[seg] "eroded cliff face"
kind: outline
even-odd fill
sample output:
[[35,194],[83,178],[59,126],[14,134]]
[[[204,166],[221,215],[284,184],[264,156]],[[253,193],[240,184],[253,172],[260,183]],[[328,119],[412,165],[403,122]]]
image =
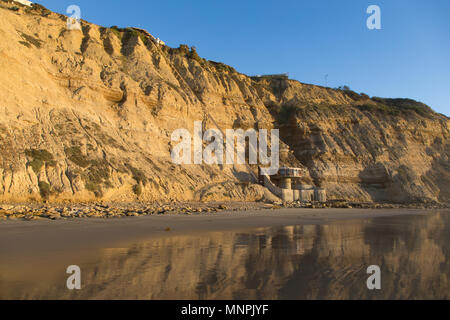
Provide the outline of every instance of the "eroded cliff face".
[[[327,189],[330,195],[344,199],[404,202],[428,199],[449,202],[449,162],[448,119],[442,116],[420,110],[420,114],[410,109],[401,109],[389,107],[380,110],[378,105],[371,100],[352,101],[350,105],[322,105],[297,107],[290,111],[290,116],[281,127],[282,136],[294,152],[296,158],[308,168],[313,181]],[[414,106],[416,102],[406,101]]]
[[102,199],[116,201],[190,199],[217,200],[228,199],[254,201],[264,197],[264,187],[244,184],[258,168],[235,165],[174,165],[169,157],[174,144],[171,140],[172,131],[183,127],[193,133],[194,121],[203,121],[206,128],[218,127],[222,130],[235,128],[280,128],[282,145],[281,157],[281,164],[303,167],[310,173],[304,179],[326,187],[330,198],[344,198],[363,201],[413,201],[427,199],[449,202],[448,137],[448,118],[434,113],[427,107],[412,101],[377,100],[345,91],[303,84],[293,80],[250,78],[223,64],[204,60],[186,46],[175,49],[155,44],[146,32],[133,29],[105,28],[82,21],[82,31],[67,30],[66,17],[37,6],[30,8],[0,0],[0,197],[0,201],[63,200],[76,201]]

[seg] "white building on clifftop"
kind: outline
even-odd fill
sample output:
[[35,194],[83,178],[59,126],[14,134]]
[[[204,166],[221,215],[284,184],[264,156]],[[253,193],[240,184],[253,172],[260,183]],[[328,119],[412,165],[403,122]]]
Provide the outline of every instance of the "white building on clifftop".
[[14,0],[14,2],[20,3],[27,6],[31,7],[32,3],[31,1],[25,0]]

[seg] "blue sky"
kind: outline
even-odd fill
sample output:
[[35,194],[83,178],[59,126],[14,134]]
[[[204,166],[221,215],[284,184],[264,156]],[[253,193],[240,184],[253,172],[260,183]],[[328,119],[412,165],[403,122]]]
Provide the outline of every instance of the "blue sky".
[[[371,96],[394,97],[407,97],[426,103],[439,112],[450,116],[450,0],[374,0],[370,1],[362,0],[214,0],[131,0],[127,1],[109,0],[43,0],[37,2],[56,12],[65,13],[67,6],[74,4],[80,6],[83,19],[103,26],[117,25],[121,27],[133,26],[143,28],[173,47],[183,44],[195,46],[200,55],[208,60],[220,61],[235,67],[238,71],[250,75],[288,72],[291,78],[307,83],[336,87],[342,85],[347,85],[357,92],[363,92]],[[366,27],[367,7],[373,4],[381,8],[381,30],[370,30]]]

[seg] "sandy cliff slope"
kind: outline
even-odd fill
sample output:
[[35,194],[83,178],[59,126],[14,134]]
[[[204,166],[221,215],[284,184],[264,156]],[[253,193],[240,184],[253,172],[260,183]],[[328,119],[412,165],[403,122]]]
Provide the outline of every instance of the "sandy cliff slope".
[[173,165],[169,154],[174,146],[170,136],[175,129],[184,128],[193,131],[194,121],[203,121],[206,128],[218,127],[222,130],[236,128],[279,128],[282,142],[281,164],[306,168],[305,181],[326,187],[330,198],[344,198],[363,201],[449,201],[449,140],[448,117],[434,113],[429,107],[411,100],[371,98],[346,90],[338,90],[309,85],[292,80],[247,77],[226,65],[201,59],[194,49],[184,46],[173,48],[157,45],[147,32],[134,29],[105,28],[82,21],[82,31],[67,30],[66,17],[36,5],[31,8],[0,0],[0,201],[67,200],[77,201],[101,199],[119,201],[184,199],[219,200],[227,199],[252,201],[262,199],[267,191],[260,186],[248,182],[257,168],[235,165]]

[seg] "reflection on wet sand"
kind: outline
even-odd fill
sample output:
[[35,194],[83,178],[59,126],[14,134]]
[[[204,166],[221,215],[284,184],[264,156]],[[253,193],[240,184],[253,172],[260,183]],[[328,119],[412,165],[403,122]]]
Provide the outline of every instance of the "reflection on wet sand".
[[[106,248],[99,251],[56,254],[39,259],[10,261],[0,266],[0,299],[243,299],[448,299],[450,294],[449,271],[450,215],[446,213],[431,213],[421,216],[400,216],[336,222],[326,225],[304,225],[235,232],[226,232],[158,238],[140,242],[125,248]],[[82,271],[82,291],[69,291],[65,286],[67,276],[64,269],[71,264],[78,264]],[[371,291],[366,288],[366,268],[372,264],[380,265],[382,274],[382,290]]]

